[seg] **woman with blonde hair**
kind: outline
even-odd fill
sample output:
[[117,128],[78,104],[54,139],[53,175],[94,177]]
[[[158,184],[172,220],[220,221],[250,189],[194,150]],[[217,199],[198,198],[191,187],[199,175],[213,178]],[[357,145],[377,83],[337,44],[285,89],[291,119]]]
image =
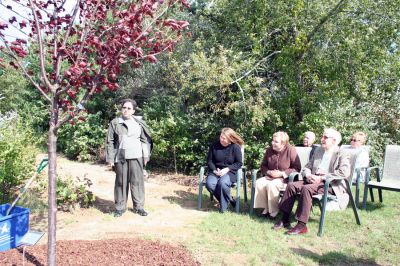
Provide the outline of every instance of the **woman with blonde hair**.
[[210,146],[207,160],[208,166],[208,174],[206,182],[206,189],[213,194],[220,203],[220,212],[224,212],[228,207],[229,203],[235,208],[236,201],[231,197],[230,192],[232,184],[237,182],[236,172],[241,168],[243,163],[242,154],[242,149],[244,142],[240,136],[231,128],[222,128],[219,139]]
[[354,172],[352,174],[352,180],[355,184],[357,180],[357,176],[356,169],[363,168],[365,168],[361,170],[360,182],[364,182],[365,170],[363,170],[367,167],[369,166],[369,152],[365,145],[366,140],[367,136],[364,132],[355,132],[352,136],[350,140],[351,147],[354,149],[357,149],[357,157],[354,168]]
[[255,195],[254,208],[263,208],[262,216],[268,218],[273,218],[279,213],[279,194],[280,190],[286,187],[288,175],[295,171],[299,172],[301,169],[301,163],[294,146],[289,145],[289,137],[287,133],[282,131],[279,131],[273,134],[272,147],[267,148],[261,166],[261,171],[262,177],[256,181],[255,190]]

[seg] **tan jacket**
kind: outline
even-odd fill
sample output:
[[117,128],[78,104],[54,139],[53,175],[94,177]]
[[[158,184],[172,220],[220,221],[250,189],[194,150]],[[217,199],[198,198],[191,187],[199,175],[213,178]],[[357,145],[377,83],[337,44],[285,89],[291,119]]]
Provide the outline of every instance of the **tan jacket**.
[[[326,175],[325,178],[334,177],[349,178],[351,173],[351,168],[349,156],[348,154],[340,150],[339,147],[336,147],[332,155],[331,160],[329,166],[329,174]],[[344,209],[347,207],[349,200],[349,196],[346,189],[346,185],[344,180],[333,180],[330,184],[336,196],[337,196],[340,209]],[[315,152],[313,157],[311,159],[306,165],[303,171],[303,177],[311,174],[315,174],[320,164],[325,151],[322,147],[318,147]]]

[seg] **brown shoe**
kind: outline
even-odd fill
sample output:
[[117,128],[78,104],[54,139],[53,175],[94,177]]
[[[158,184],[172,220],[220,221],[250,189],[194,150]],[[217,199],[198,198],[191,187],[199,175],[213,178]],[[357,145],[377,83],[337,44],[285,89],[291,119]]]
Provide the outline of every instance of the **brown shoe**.
[[295,235],[306,234],[308,231],[308,229],[306,225],[297,223],[298,224],[287,232],[288,235]]
[[285,222],[282,221],[284,220],[281,220],[277,222],[273,227],[274,230],[279,230],[284,228],[289,229],[290,227],[290,222],[285,223]]

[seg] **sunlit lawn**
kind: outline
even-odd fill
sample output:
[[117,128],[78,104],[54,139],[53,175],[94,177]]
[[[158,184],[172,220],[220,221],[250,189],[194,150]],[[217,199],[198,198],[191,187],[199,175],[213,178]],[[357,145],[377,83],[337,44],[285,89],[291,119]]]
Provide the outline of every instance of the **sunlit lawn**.
[[187,247],[198,257],[203,265],[327,265],[400,265],[400,193],[383,191],[383,204],[378,202],[377,192],[375,192],[375,203],[368,201],[367,210],[359,210],[361,226],[356,224],[353,212],[350,206],[346,211],[331,212],[327,213],[324,234],[321,238],[317,236],[320,213],[318,206],[314,206],[309,225],[309,233],[301,236],[288,236],[282,231],[274,231],[272,227],[274,222],[256,217],[249,217],[246,209],[242,208],[240,215],[229,211],[223,214],[218,213],[217,209],[210,202],[204,191],[204,200],[205,206],[209,205],[211,209],[203,210],[210,213],[200,224]]

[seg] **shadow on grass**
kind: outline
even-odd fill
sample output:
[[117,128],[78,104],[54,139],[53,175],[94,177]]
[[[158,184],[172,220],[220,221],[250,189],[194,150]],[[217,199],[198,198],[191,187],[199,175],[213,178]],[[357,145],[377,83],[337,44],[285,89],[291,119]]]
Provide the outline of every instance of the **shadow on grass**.
[[[176,196],[166,196],[162,198],[179,205],[183,208],[188,209],[198,210],[198,194],[190,191],[178,190],[174,192]],[[214,198],[212,201],[208,195],[202,195],[202,207],[199,211],[214,211],[212,210],[218,211],[218,201]],[[248,203],[241,199],[240,204],[240,214],[248,214]],[[234,212],[233,206],[229,206],[228,210]]]
[[179,190],[174,190],[175,196],[165,196],[161,198],[169,201],[169,202],[180,205],[182,208],[189,209],[197,209],[197,193],[194,193],[189,191]]
[[292,248],[291,250],[295,253],[301,256],[309,258],[321,265],[376,265],[380,265],[372,259],[361,258],[353,257],[347,255],[340,252],[331,251],[320,255],[309,250],[300,248]]
[[107,214],[115,211],[115,205],[113,201],[107,200],[101,198],[96,196],[96,199],[94,203],[93,204],[94,207],[103,213]]
[[[380,201],[376,202],[377,201],[373,202],[367,202],[366,205],[366,210],[364,210],[368,212],[378,210],[382,208],[383,208],[383,203],[379,202]],[[362,202],[359,207],[360,209],[358,210],[363,210],[362,207]]]

